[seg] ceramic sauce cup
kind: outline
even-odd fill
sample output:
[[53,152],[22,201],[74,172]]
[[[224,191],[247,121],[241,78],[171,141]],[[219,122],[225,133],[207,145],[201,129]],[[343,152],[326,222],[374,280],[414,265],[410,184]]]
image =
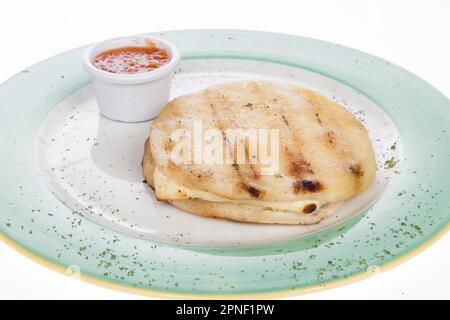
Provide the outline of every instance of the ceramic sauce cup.
[[[127,122],[139,122],[152,119],[157,116],[164,105],[169,101],[171,84],[173,74],[180,61],[180,53],[177,47],[168,41],[151,36],[140,35],[116,38],[97,43],[91,46],[85,51],[83,59],[83,66],[85,70],[91,77],[100,112],[109,119]],[[121,69],[123,72],[116,72],[94,64],[94,60],[100,55],[110,52],[116,52],[126,48],[133,48],[138,50],[151,46],[163,50],[166,58],[165,63],[150,70]],[[120,61],[114,65],[124,66],[123,61]],[[125,60],[126,66],[135,64]],[[110,59],[104,62],[118,62]],[[140,56],[133,55],[135,59]]]

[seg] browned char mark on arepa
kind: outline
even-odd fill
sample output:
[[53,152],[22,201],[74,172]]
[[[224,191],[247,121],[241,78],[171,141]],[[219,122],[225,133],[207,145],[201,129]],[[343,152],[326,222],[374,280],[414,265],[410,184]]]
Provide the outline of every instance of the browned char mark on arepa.
[[[229,119],[222,119],[222,113],[217,111],[214,103],[210,102],[208,104],[212,113],[213,119],[212,121],[217,129],[219,129],[223,138],[224,147],[232,156],[233,162],[232,166],[238,178],[237,188],[245,190],[248,194],[255,198],[261,198],[265,196],[265,191],[251,185],[251,182],[257,180],[261,177],[261,174],[258,167],[250,163],[241,165],[237,164],[236,161],[237,156],[234,149],[234,142],[232,143],[226,133],[226,130],[229,126]],[[250,162],[250,156],[247,143],[245,143],[245,153],[246,159]],[[211,92],[205,92],[204,95],[205,99],[210,99]],[[221,97],[222,103],[226,104],[228,103],[226,97],[222,95]],[[253,107],[253,103],[247,103],[247,105]]]

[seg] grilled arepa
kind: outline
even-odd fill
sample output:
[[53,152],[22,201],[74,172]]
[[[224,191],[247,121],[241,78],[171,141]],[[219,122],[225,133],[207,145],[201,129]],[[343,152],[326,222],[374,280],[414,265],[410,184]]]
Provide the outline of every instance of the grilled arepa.
[[[213,86],[201,91],[181,96],[168,103],[153,123],[149,138],[146,142],[143,160],[143,174],[147,182],[155,191],[157,199],[166,201],[181,209],[200,215],[244,222],[288,224],[310,224],[317,223],[334,212],[340,203],[364,191],[374,179],[376,168],[375,156],[366,129],[352,114],[339,104],[311,90],[291,84],[256,81],[242,81]],[[177,161],[174,157],[174,149],[178,147],[173,134],[176,130],[188,133],[196,132],[195,124],[201,123],[203,131],[214,129],[221,133],[221,142],[225,155],[228,150],[231,157],[219,163],[194,162],[196,155],[191,154],[192,161]],[[244,139],[243,146],[246,158],[246,163],[238,162],[238,144],[229,137],[229,129],[252,130],[256,132],[273,129],[277,130],[276,170],[270,174],[265,171],[266,165],[258,162],[258,156],[251,147],[249,141]],[[187,138],[191,146],[198,142],[199,135]]]

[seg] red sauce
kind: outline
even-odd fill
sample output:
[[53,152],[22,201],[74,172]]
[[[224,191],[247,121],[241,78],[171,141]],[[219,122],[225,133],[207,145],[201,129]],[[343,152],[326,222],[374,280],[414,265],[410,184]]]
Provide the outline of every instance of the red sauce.
[[137,46],[131,46],[112,49],[101,53],[96,56],[93,61],[94,66],[98,69],[113,73],[122,74],[132,74],[152,71],[169,62],[169,57],[167,51],[164,49],[159,48],[153,45],[147,47]]

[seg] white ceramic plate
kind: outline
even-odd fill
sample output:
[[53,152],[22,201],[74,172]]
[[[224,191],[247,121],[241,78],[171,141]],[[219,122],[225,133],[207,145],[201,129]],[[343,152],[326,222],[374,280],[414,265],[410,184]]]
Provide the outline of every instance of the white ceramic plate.
[[292,82],[317,91],[346,107],[362,121],[368,130],[377,157],[378,167],[376,180],[366,192],[344,203],[334,215],[315,225],[305,226],[257,225],[201,217],[187,213],[155,199],[153,191],[142,182],[141,163],[143,148],[151,123],[125,123],[113,121],[99,115],[96,101],[91,86],[87,86],[67,97],[53,109],[42,124],[36,136],[35,153],[42,181],[50,188],[52,192],[70,208],[107,227],[131,235],[160,242],[200,245],[227,246],[268,243],[300,237],[335,226],[354,217],[373,204],[386,188],[392,176],[392,170],[384,170],[385,162],[392,158],[401,159],[401,143],[396,127],[386,114],[372,101],[352,88],[330,78],[307,70],[269,62],[233,59],[197,59],[183,61],[176,73],[171,98],[201,89],[211,85],[230,81],[252,79]]

